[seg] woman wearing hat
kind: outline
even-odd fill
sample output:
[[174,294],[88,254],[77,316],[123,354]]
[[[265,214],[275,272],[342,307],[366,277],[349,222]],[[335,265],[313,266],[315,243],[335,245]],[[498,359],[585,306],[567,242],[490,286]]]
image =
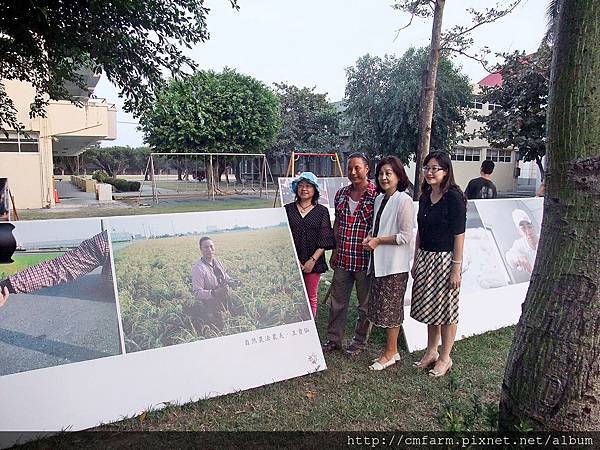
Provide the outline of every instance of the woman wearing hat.
[[312,172],[302,172],[292,183],[292,191],[295,195],[295,201],[285,205],[287,215],[304,280],[314,318],[316,317],[318,285],[320,279],[320,275],[328,270],[324,255],[325,250],[334,249],[335,243],[328,209],[318,203],[320,193],[317,178]]

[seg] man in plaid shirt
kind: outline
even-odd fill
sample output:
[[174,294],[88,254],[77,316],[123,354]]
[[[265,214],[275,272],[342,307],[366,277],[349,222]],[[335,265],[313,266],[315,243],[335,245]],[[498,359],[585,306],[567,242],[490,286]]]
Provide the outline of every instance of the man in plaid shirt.
[[342,348],[342,341],[347,319],[348,307],[351,293],[355,283],[358,299],[358,317],[353,339],[345,352],[351,355],[359,354],[365,346],[370,330],[370,324],[367,318],[367,306],[369,283],[367,272],[370,254],[363,250],[362,243],[371,229],[373,221],[374,201],[377,195],[375,187],[368,179],[369,166],[367,157],[361,153],[354,153],[349,156],[347,170],[351,184],[338,190],[334,201],[335,213],[334,232],[336,240],[336,249],[333,250],[330,262],[334,272],[330,294],[330,306],[328,328],[328,341],[322,346],[326,352]]
[[34,292],[40,289],[72,281],[92,271],[102,265],[102,275],[109,282],[112,278],[109,245],[107,232],[104,231],[82,242],[78,247],[65,253],[58,257],[29,267],[15,274],[0,282],[0,307],[7,300],[9,293],[17,294]]

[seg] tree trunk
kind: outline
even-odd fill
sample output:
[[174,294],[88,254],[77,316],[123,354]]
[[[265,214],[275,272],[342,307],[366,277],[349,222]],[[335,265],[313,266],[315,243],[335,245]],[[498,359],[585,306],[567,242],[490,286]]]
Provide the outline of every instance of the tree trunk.
[[182,175],[183,171],[182,168],[181,157],[180,156],[176,156],[176,161],[177,175],[177,179],[178,181],[182,181]]
[[535,161],[538,168],[540,172],[540,178],[541,182],[544,182],[545,176],[545,171],[543,166],[542,159],[539,155],[536,155]]
[[241,171],[242,173],[241,161],[234,161],[234,173],[236,181],[239,184],[243,183],[242,182]]
[[561,4],[557,40],[554,48],[548,114],[548,158],[543,223],[537,258],[526,299],[508,358],[501,395],[499,427],[503,431],[514,431],[514,426],[523,423],[536,430],[552,430],[569,431],[600,429],[600,268],[600,182],[600,90],[597,86],[600,75],[600,2],[583,0],[566,0]]
[[214,195],[219,192],[218,177],[218,161],[213,157],[209,157],[209,163],[206,169],[206,174],[208,194],[209,196]]
[[429,152],[430,146],[431,129],[433,113],[437,74],[440,54],[442,22],[445,0],[436,0],[434,12],[429,58],[427,68],[422,81],[419,115],[419,141],[416,155],[414,199],[417,201],[420,195],[421,185],[423,178],[422,168],[424,159]]
[[115,177],[115,173],[110,164],[105,162],[102,160],[97,158],[96,160],[96,164],[109,175],[109,177],[113,178]]
[[[222,178],[222,176],[226,171],[227,165],[226,167],[226,162],[222,157],[221,159],[217,159],[217,179],[219,183]],[[227,174],[225,174],[226,176],[226,181],[227,185],[229,184],[229,180]]]

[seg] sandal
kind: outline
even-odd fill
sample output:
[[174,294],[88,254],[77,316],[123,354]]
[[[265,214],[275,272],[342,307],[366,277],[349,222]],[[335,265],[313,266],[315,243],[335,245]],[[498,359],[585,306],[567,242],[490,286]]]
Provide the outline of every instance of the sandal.
[[432,368],[429,372],[430,377],[435,377],[437,378],[445,376],[447,373],[451,371],[453,364],[453,362],[451,358],[445,365],[445,370],[441,371],[436,371]]
[[439,353],[436,352],[435,357],[435,358],[428,361],[424,361],[422,358],[420,361],[415,361],[412,366],[421,369],[427,369],[429,368],[436,363],[439,357]]
[[[393,355],[393,360],[394,358],[396,362],[401,360],[399,353],[397,353]],[[377,362],[379,359],[379,357],[378,357],[371,360],[373,362]]]
[[[369,370],[379,371],[384,369],[396,363],[396,361],[400,359],[399,355],[397,352],[394,356],[384,363],[382,363],[377,360],[371,365],[369,366]],[[398,357],[398,359],[395,358]]]

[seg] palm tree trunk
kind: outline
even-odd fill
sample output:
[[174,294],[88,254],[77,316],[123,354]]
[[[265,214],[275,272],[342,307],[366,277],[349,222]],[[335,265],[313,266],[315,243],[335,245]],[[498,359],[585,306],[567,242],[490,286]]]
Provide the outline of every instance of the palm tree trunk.
[[501,395],[499,428],[504,431],[514,431],[514,426],[525,423],[535,430],[600,430],[600,250],[600,182],[600,90],[597,85],[600,75],[600,1],[568,0],[561,3],[556,44],[554,48],[548,115],[548,158],[543,223],[537,258],[523,310],[508,358]]

